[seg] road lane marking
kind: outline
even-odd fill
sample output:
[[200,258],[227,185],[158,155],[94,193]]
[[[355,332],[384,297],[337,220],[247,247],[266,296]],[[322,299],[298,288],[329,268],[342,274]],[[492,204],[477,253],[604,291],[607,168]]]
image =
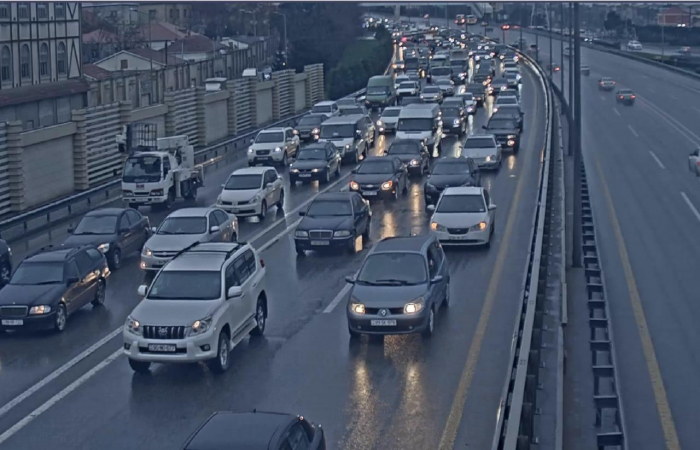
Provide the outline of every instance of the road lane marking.
[[693,106],[692,108],[698,112],[700,113],[700,108]]
[[303,218],[299,218],[294,222],[286,227],[284,230],[275,236],[257,250],[261,253],[279,240],[283,236],[287,234],[291,229],[295,227],[300,223]]
[[120,356],[124,349],[120,348],[108,357],[65,388],[56,394],[6,431],[0,435],[0,444],[6,441],[34,420],[68,395],[86,382],[101,370]]
[[606,97],[601,95],[600,97],[603,101],[607,100]]
[[616,107],[613,107],[614,112],[619,116],[621,116],[621,114],[617,109]]
[[656,405],[664,435],[667,450],[680,450],[680,444],[656,355],[645,314],[626,246],[606,179],[603,174],[599,159],[595,157],[595,164],[602,188],[613,229],[629,293],[629,298],[635,318],[651,383]]
[[634,136],[639,137],[639,135],[636,131],[632,126],[633,125],[628,125],[628,127]]
[[700,213],[695,207],[685,193],[686,192],[681,192],[681,195],[690,208],[691,210],[699,221],[700,221]]
[[16,406],[55,379],[92,354],[109,341],[122,332],[123,326],[121,326],[110,333],[57,369],[3,406],[0,410],[0,418]]
[[657,156],[653,151],[649,150],[649,152],[652,157],[657,163],[660,167],[661,169],[665,169],[665,167],[658,157]]
[[334,309],[340,302],[345,296],[348,293],[352,286],[351,284],[346,284],[343,288],[336,296],[333,300],[326,308],[323,312],[325,314],[331,313]]
[[668,96],[673,99],[676,100],[678,100],[678,98],[674,95],[669,93]]
[[647,99],[639,95],[638,97],[647,108],[650,111],[663,119],[689,141],[694,144],[700,143],[700,137],[693,132],[672,116]]

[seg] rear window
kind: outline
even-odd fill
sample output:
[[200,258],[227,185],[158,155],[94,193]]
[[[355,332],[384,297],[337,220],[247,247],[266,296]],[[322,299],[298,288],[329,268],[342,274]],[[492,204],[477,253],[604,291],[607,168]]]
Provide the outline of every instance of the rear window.
[[468,138],[464,145],[464,148],[481,148],[494,147],[495,145],[493,138]]
[[400,110],[398,109],[393,110],[389,109],[385,109],[381,115],[381,117],[398,117],[400,113]]
[[255,143],[273,143],[280,142],[284,141],[284,132],[262,132],[264,133],[259,133],[256,139]]

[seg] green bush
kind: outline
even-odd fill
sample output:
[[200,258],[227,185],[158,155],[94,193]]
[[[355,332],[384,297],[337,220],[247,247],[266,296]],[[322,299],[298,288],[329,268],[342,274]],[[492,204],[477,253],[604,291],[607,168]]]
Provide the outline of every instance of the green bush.
[[327,73],[326,80],[326,89],[327,97],[331,99],[339,99],[366,86],[368,79],[372,76],[382,74],[389,63],[393,50],[390,35],[378,32],[377,34],[380,38],[372,40],[359,40],[346,47],[338,64]]

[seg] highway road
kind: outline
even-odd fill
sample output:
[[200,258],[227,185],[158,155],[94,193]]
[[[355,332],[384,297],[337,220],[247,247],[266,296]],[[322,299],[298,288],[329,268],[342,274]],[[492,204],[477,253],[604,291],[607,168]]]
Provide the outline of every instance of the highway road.
[[[700,142],[697,125],[700,114],[700,81],[659,68],[589,48],[582,48],[582,63],[591,66],[591,77],[582,77],[583,151],[587,172],[614,329],[629,449],[700,449],[700,429],[697,425],[700,412],[700,388],[696,375],[700,370],[700,340],[697,271],[700,266],[700,179],[688,171],[687,156]],[[597,80],[604,76],[612,77],[620,87],[633,89],[638,96],[634,107],[617,104],[613,92],[598,91]],[[548,60],[549,40],[540,36],[541,59]],[[554,62],[560,62],[559,42],[554,40]],[[513,42],[518,36],[512,31],[506,41]]]
[[[487,448],[491,443],[497,410],[505,377],[527,255],[536,198],[539,166],[544,139],[544,98],[532,72],[525,70],[522,96],[527,125],[519,155],[508,155],[498,173],[484,174],[481,180],[498,206],[495,239],[490,249],[448,251],[453,302],[449,311],[438,316],[435,335],[428,341],[412,335],[360,340],[350,344],[344,309],[347,291],[343,278],[357,270],[372,243],[384,237],[429,232],[420,179],[413,179],[408,194],[396,202],[374,202],[370,242],[363,242],[356,255],[296,255],[290,233],[299,218],[297,214],[320,190],[316,184],[286,188],[285,210],[272,211],[263,223],[241,222],[241,237],[257,247],[268,265],[270,314],[264,339],[239,344],[232,353],[233,368],[222,376],[214,376],[204,365],[155,367],[149,376],[135,375],[121,354],[121,326],[139,299],[136,290],[142,279],[135,254],[110,279],[105,307],[93,310],[89,306],[70,318],[65,334],[0,334],[0,449],[44,449],[49,441],[52,449],[177,449],[202,420],[216,410],[250,411],[255,408],[304,414],[325,427],[329,448],[370,448],[433,449],[441,443],[458,448]],[[224,180],[237,165],[212,171],[195,204],[213,204]],[[339,180],[321,190],[346,190],[351,168],[345,167]],[[462,143],[450,136],[443,146],[444,155],[460,155]],[[490,110],[490,104],[470,123],[470,131],[480,132]],[[373,154],[383,154],[393,137],[378,137]],[[151,222],[156,225],[166,213],[150,213]]]

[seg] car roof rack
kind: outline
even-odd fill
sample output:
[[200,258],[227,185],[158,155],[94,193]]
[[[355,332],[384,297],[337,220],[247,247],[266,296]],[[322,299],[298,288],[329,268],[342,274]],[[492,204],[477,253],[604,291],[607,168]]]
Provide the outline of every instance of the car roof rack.
[[[225,258],[227,261],[234,254],[244,246],[247,245],[247,242],[235,242],[236,245],[230,250],[225,251],[216,249],[208,248],[202,248],[196,249],[197,252],[204,253],[226,253]],[[211,244],[217,244],[216,242]]]

